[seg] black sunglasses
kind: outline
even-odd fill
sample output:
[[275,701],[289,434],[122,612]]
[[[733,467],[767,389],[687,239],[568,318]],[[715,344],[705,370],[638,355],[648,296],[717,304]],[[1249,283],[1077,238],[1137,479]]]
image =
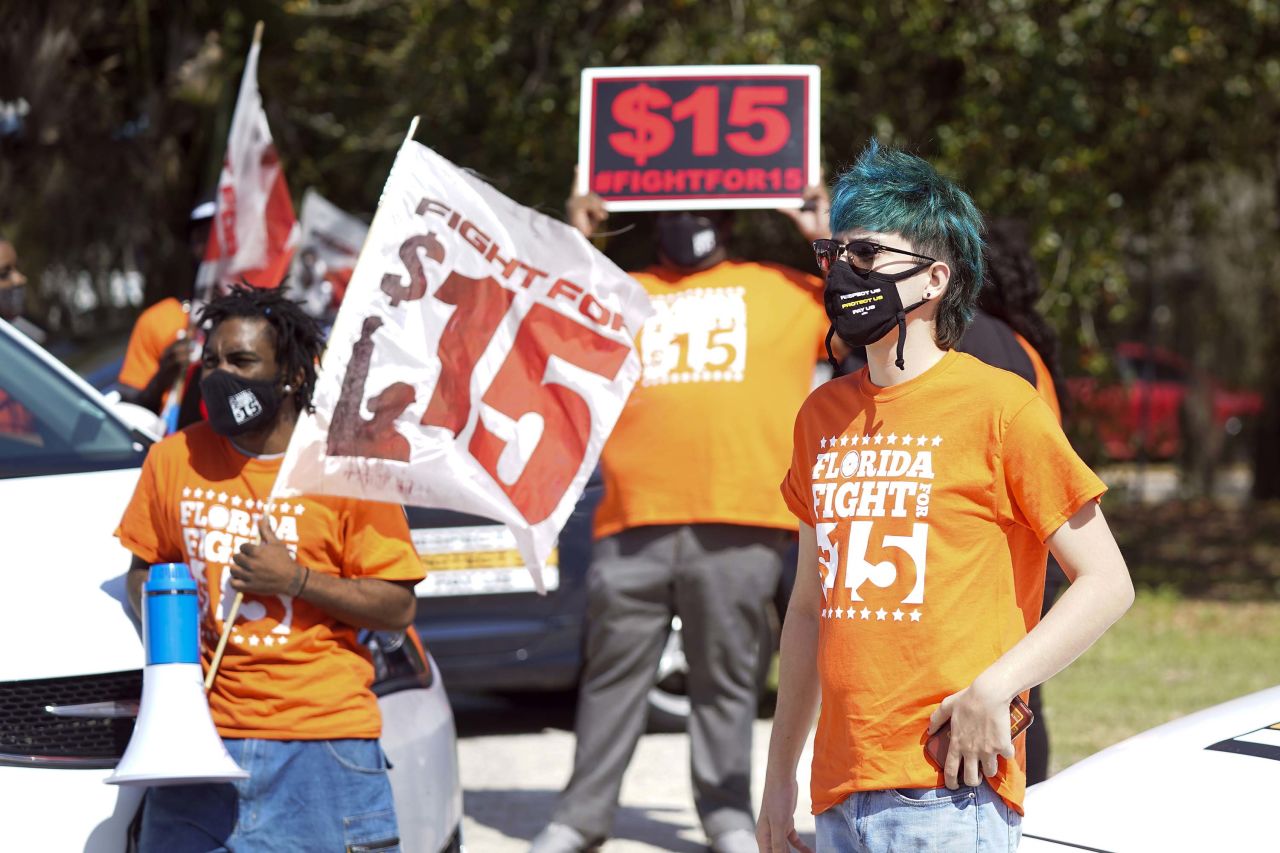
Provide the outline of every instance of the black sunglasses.
[[843,244],[831,239],[817,239],[812,244],[818,266],[824,275],[828,273],[833,264],[843,255],[847,255],[852,265],[857,269],[870,270],[873,266],[875,257],[881,252],[890,252],[905,255],[933,263],[936,259],[919,254],[887,246],[868,240],[853,240]]

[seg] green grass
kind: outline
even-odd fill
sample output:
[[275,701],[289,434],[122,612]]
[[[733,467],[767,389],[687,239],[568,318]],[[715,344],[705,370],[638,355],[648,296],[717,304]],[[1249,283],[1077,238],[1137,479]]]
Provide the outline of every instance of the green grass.
[[1167,591],[1141,591],[1131,611],[1082,657],[1046,685],[1044,692],[1045,714],[1050,723],[1051,769],[1053,773],[1107,746],[1136,733],[1200,709],[1280,683],[1280,601],[1230,602],[1187,599]]

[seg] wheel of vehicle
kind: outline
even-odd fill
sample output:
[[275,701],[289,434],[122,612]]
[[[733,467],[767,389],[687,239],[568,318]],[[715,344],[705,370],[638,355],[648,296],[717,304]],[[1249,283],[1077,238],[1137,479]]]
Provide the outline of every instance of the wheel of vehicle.
[[[647,696],[648,715],[646,728],[649,733],[672,733],[686,731],[690,714],[690,702],[687,691],[688,665],[683,647],[680,617],[673,617],[670,633],[664,646],[654,683]],[[777,648],[778,626],[771,618],[771,641],[766,650],[762,650],[757,675],[758,691],[763,699],[767,688],[768,676],[774,652]]]
[[690,704],[687,692],[688,663],[683,648],[680,617],[674,617],[669,635],[663,649],[654,683],[647,696],[648,713],[647,730],[651,733],[672,733],[686,730],[690,711]]

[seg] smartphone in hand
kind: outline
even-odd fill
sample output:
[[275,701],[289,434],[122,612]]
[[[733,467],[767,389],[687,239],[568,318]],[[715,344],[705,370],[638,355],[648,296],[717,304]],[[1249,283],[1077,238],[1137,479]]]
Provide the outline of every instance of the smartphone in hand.
[[[926,740],[925,751],[931,760],[941,771],[944,767],[949,746],[951,722],[949,720]],[[1010,705],[1011,739],[1015,739],[1034,723],[1034,714],[1026,702],[1016,695]]]

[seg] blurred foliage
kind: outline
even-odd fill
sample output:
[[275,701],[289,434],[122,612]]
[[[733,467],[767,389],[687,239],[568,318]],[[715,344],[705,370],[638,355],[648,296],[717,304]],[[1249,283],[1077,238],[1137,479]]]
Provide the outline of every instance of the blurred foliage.
[[[1066,373],[1101,372],[1117,339],[1147,338],[1186,353],[1198,370],[1228,385],[1266,386],[1272,422],[1280,433],[1280,380],[1266,369],[1280,356],[1274,324],[1280,304],[1276,191],[1280,146],[1280,4],[1274,0],[905,0],[857,4],[795,0],[531,2],[527,0],[308,0],[47,2],[0,1],[0,102],[23,96],[33,107],[22,133],[0,135],[0,228],[13,231],[29,268],[134,266],[146,274],[149,301],[184,288],[191,269],[184,243],[184,212],[213,182],[231,102],[255,19],[267,22],[259,81],[294,195],[311,185],[353,213],[370,214],[411,115],[423,114],[418,139],[522,202],[559,215],[576,161],[580,71],[591,66],[722,63],[813,63],[822,67],[823,153],[830,176],[872,137],[917,151],[964,184],[987,214],[1031,222],[1046,290],[1042,307],[1063,335]],[[807,251],[787,221],[774,213],[739,216],[737,251],[810,269]],[[610,242],[610,254],[629,268],[651,260],[645,218],[618,215],[610,226],[640,225]]]

